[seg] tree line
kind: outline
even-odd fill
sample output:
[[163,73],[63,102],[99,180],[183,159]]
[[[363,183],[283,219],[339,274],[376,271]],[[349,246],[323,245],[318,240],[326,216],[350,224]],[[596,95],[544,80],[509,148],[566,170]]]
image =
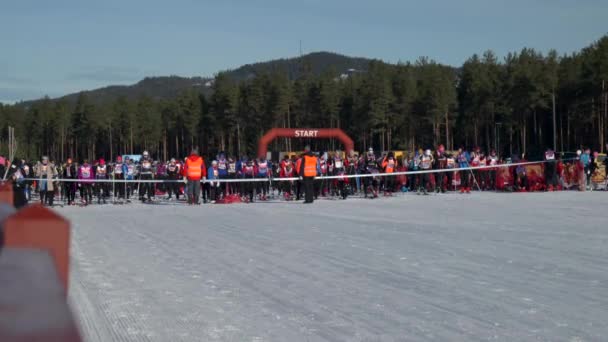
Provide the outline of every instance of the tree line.
[[[194,145],[211,156],[221,151],[238,156],[255,154],[259,137],[272,127],[298,127],[341,128],[353,138],[359,151],[371,147],[380,150],[431,148],[441,143],[449,149],[479,146],[486,150],[496,149],[502,154],[522,153],[538,155],[548,147],[561,151],[572,151],[584,146],[604,152],[608,122],[608,35],[578,52],[560,56],[555,50],[544,54],[528,47],[499,59],[492,51],[472,55],[459,69],[443,65],[423,56],[414,62],[392,64],[372,60],[367,71],[341,74],[331,68],[316,76],[304,62],[296,80],[284,73],[270,71],[245,80],[235,80],[223,72],[215,76],[210,95],[204,95],[194,89],[185,90],[173,99],[159,99],[143,96],[133,100],[121,97],[103,104],[96,104],[82,92],[75,103],[45,98],[30,105],[0,105],[0,154],[6,154],[8,126],[14,127],[18,143],[18,155],[31,158],[47,155],[63,160],[68,157],[92,159],[148,151],[159,158],[183,157]],[[297,151],[309,142],[318,150],[341,148],[337,141],[294,141],[279,138],[269,149],[277,151]]]

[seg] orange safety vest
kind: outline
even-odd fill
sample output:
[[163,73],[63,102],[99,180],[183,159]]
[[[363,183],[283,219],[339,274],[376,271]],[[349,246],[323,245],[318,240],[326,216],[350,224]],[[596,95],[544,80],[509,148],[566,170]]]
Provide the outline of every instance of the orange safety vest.
[[203,158],[199,157],[195,159],[188,158],[186,161],[186,177],[191,180],[200,180],[202,177],[202,172]]
[[304,158],[304,177],[313,177],[317,176],[317,158],[318,157],[305,155]]

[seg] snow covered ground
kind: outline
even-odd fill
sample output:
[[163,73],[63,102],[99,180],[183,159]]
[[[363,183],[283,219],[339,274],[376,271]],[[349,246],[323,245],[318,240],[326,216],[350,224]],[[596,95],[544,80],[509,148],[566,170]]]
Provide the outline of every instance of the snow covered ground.
[[284,202],[191,207],[171,205],[90,206],[57,209],[73,222],[70,300],[87,341],[538,341],[607,341],[608,333],[608,193],[566,192],[521,194],[482,193],[423,196],[409,195],[375,200],[351,199],[346,201],[320,200],[311,205]]

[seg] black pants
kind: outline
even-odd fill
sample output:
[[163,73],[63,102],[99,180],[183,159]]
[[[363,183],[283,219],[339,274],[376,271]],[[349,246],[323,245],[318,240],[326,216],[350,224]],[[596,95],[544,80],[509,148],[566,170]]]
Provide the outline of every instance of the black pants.
[[[258,193],[263,194],[261,195],[265,196],[268,194],[269,190],[269,182],[258,182]],[[261,175],[260,177],[262,177]]]
[[470,170],[464,170],[460,171],[460,184],[461,188],[467,188],[470,186],[469,184]]
[[296,183],[294,184],[296,195],[296,200],[300,200],[301,199],[302,187],[302,181],[296,181]]
[[170,179],[171,182],[165,184],[167,190],[168,196],[168,198],[171,198],[173,194],[175,195],[176,199],[179,199],[179,183],[175,181],[178,179]]
[[67,199],[68,205],[72,204],[75,200],[76,190],[76,184],[72,182],[66,182],[64,185],[64,189],[65,195]]
[[[139,199],[142,200],[147,196],[147,199],[151,200],[154,196],[154,184],[149,182],[145,182],[143,183],[139,183]],[[152,177],[153,178],[151,174],[141,174],[140,176],[140,180],[152,180]]]
[[315,183],[314,177],[304,177],[302,181],[304,189],[305,195],[305,202],[303,203],[313,203],[314,197],[314,181]]
[[385,176],[384,179],[384,191],[387,192],[393,192],[395,187],[395,176]]
[[421,179],[419,190],[426,191],[430,182],[430,174],[428,173],[424,173],[420,175],[420,181]]
[[[440,185],[443,192],[448,191],[452,188],[453,177],[454,173],[453,171],[449,171],[438,174],[440,175],[441,183]],[[446,182],[443,182],[445,176],[445,178],[447,178]]]
[[105,201],[109,194],[108,187],[109,183],[105,182],[98,182],[100,183],[96,183],[96,186],[98,201],[99,202],[103,199],[105,203]]
[[81,186],[81,199],[86,202],[89,203],[93,202],[92,201],[92,184],[88,183],[82,183]]
[[[114,196],[120,199],[124,199],[125,197],[125,187],[126,183],[120,182],[115,182],[117,183],[113,183],[114,189]],[[124,176],[122,175],[115,175],[115,180],[124,180]]]
[[50,206],[52,206],[54,201],[54,196],[55,192],[53,191],[40,190],[40,197],[41,203],[42,205],[47,204]]
[[408,187],[410,191],[414,191],[416,188],[417,184],[419,180],[419,175],[409,175],[408,178],[407,183],[408,181]]
[[495,170],[492,169],[488,171],[488,188],[491,190],[496,190],[496,177],[497,175],[496,170]]

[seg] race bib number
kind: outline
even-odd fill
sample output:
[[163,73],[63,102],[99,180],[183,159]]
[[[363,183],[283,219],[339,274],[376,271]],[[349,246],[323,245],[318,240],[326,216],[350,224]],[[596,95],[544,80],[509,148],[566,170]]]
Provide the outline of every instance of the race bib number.
[[343,167],[343,164],[341,160],[337,160],[339,161],[335,161],[335,167],[339,169]]
[[81,173],[84,178],[90,178],[91,174],[91,172],[90,167],[87,167],[83,168]]
[[114,169],[114,173],[117,174],[122,174],[122,165],[120,164],[116,164],[118,165],[115,165]]

